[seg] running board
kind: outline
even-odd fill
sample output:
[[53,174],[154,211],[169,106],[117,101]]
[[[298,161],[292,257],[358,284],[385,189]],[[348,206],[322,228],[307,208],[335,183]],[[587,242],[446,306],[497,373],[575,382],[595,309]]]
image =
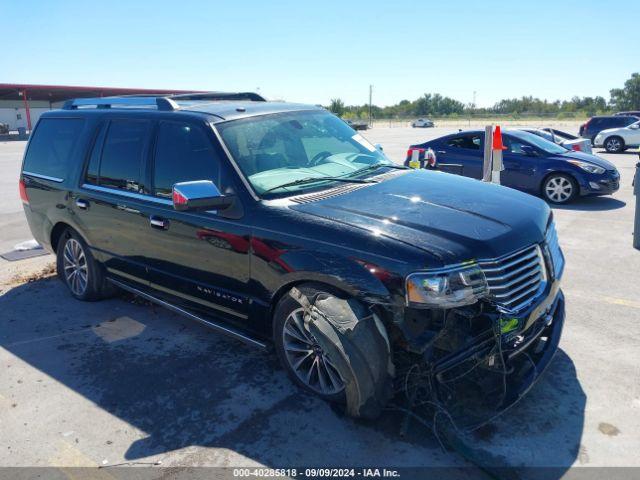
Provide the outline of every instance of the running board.
[[241,341],[246,344],[266,350],[268,350],[267,344],[264,343],[247,336],[233,329],[203,318],[193,313],[151,295],[112,278],[107,278],[108,281],[120,288],[143,298],[147,300],[204,325],[216,331],[217,332]]

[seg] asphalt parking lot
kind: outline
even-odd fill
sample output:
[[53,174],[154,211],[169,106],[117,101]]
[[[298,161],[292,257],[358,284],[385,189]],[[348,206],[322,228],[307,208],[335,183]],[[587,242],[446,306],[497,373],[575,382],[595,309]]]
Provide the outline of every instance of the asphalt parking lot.
[[[0,259],[0,466],[82,466],[113,465],[125,462],[161,462],[165,466],[390,466],[469,466],[457,453],[442,451],[433,435],[415,423],[405,437],[399,435],[398,415],[389,411],[377,422],[353,421],[324,403],[293,388],[274,357],[215,334],[171,313],[124,296],[97,303],[75,302],[47,270],[51,256],[9,263]],[[567,301],[567,319],[560,349],[547,373],[526,398],[471,438],[491,464],[505,466],[555,466],[561,472],[571,466],[640,466],[640,252],[632,248],[634,201],[631,184],[637,152],[612,155],[596,152],[616,164],[621,174],[621,189],[612,197],[582,199],[566,207],[553,208],[567,265],[563,282]],[[17,178],[24,142],[0,143],[0,193],[5,200],[0,208],[0,251],[6,251],[19,242],[30,238],[17,194]],[[408,145],[454,131],[449,129],[376,128],[362,133],[374,143],[382,144],[389,157],[402,161]]]

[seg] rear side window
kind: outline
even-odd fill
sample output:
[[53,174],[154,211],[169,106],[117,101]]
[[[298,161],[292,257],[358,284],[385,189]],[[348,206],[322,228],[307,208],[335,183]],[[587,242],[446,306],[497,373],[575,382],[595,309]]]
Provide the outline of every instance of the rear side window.
[[476,150],[480,150],[481,144],[481,139],[480,135],[474,134],[469,135],[464,135],[455,137],[447,140],[446,144],[451,147],[469,149]]
[[59,179],[64,180],[71,165],[72,156],[85,120],[72,118],[64,119],[41,119],[29,144],[24,163],[24,171]]
[[211,180],[219,187],[219,180],[220,162],[212,147],[210,142],[205,133],[198,127],[183,123],[173,122],[164,122],[159,125],[155,149],[155,157],[153,178],[155,194],[164,197],[171,197],[173,185],[178,182],[201,180]]
[[[101,153],[99,165],[97,183],[103,187],[121,189],[139,193],[144,191],[142,179],[142,169],[145,151],[148,141],[151,123],[144,120],[114,120],[110,122]],[[94,157],[97,153],[94,151],[91,158],[87,180],[95,182],[92,178],[96,161]],[[98,143],[95,148],[101,148]]]
[[621,119],[617,122],[616,126],[625,127],[633,123],[638,120],[634,117],[621,117]]

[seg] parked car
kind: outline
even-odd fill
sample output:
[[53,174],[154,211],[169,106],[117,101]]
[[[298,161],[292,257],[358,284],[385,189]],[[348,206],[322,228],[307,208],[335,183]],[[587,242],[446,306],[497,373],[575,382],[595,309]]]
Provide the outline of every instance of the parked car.
[[[501,183],[506,186],[541,196],[550,203],[562,204],[570,202],[580,195],[606,195],[614,193],[619,187],[619,173],[613,164],[597,156],[570,150],[532,134],[521,130],[506,130],[502,135],[505,148],[503,155],[504,170],[501,175]],[[431,148],[437,153],[437,165],[446,165],[450,172],[477,179],[482,179],[483,161],[484,131],[469,130],[460,132],[429,141],[419,145],[413,145],[409,148]]]
[[609,116],[596,116],[591,118],[584,124],[580,126],[579,135],[582,137],[590,139],[593,145],[596,135],[601,131],[607,129],[625,127],[640,120],[638,117],[626,115],[613,115]]
[[590,154],[592,153],[592,148],[590,140],[577,137],[571,138],[566,138],[569,134],[552,129],[521,128],[522,131],[525,131],[541,137],[549,141],[565,147],[569,150],[580,151]]
[[412,128],[431,128],[435,126],[434,122],[432,120],[425,118],[419,118],[411,123]]
[[608,129],[602,131],[597,134],[594,140],[594,146],[599,147],[604,147],[607,152],[612,153],[619,153],[629,148],[635,148],[640,146],[640,121],[639,121],[625,127]]
[[486,357],[486,367],[474,369],[473,382],[494,381],[498,370],[500,398],[490,403],[506,407],[515,402],[542,373],[557,348],[564,319],[564,298],[559,286],[564,264],[549,206],[540,200],[507,188],[425,170],[418,171],[395,164],[335,115],[314,106],[258,101],[199,101],[195,94],[186,102],[180,96],[83,99],[67,102],[63,109],[41,115],[27,147],[18,183],[24,211],[35,240],[57,255],[58,274],[74,298],[94,301],[109,295],[115,285],[260,349],[272,345],[293,382],[325,399],[346,402],[348,414],[375,417],[393,391],[392,382],[416,381],[393,367],[404,358],[423,363],[432,376],[429,395],[444,401],[453,395],[456,377]]
[[632,116],[639,117],[640,119],[640,111],[627,111],[623,112],[619,112],[615,113],[615,116]]
[[345,120],[348,125],[355,130],[366,130],[370,127],[369,126],[368,122],[359,120],[354,120],[348,119],[346,120]]

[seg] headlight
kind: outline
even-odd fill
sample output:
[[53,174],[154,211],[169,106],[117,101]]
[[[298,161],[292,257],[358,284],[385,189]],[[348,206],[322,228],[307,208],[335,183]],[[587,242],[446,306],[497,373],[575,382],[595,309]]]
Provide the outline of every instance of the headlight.
[[481,269],[474,265],[457,269],[414,273],[408,276],[406,280],[406,299],[409,306],[421,308],[453,308],[472,304],[488,294],[487,282]]
[[601,174],[605,172],[605,169],[597,166],[590,163],[574,160],[569,160],[569,164],[570,163],[590,173],[597,174]]

